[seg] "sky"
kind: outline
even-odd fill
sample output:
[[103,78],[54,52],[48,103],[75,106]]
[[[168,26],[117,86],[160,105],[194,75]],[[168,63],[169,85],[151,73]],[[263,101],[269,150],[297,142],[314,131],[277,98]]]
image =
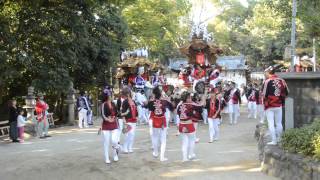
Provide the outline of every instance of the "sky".
[[[207,20],[211,20],[215,18],[214,17],[220,14],[221,12],[222,11],[215,7],[214,6],[210,1],[206,0],[190,0],[190,1],[192,5],[192,9],[191,18],[192,18],[194,23],[202,22]],[[244,7],[248,7],[248,3],[247,0],[238,0]]]

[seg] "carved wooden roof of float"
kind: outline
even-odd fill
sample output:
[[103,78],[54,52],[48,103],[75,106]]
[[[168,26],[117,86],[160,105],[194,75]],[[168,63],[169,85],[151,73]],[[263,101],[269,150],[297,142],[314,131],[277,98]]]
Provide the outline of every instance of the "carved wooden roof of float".
[[180,52],[185,55],[189,58],[189,63],[194,64],[195,64],[196,56],[197,52],[202,51],[207,55],[209,63],[211,64],[215,64],[216,63],[217,55],[222,54],[223,50],[211,42],[206,42],[205,40],[198,38],[193,38],[191,42],[185,45],[180,48]]

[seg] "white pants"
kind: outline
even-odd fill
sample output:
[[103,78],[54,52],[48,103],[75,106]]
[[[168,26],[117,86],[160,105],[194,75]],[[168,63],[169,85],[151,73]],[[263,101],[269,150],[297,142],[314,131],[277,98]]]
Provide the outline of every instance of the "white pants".
[[149,133],[152,141],[153,129],[153,123],[152,119],[149,119]]
[[248,117],[251,118],[255,118],[256,120],[257,116],[257,106],[256,102],[250,101],[248,103],[248,113],[249,111]]
[[282,107],[277,107],[273,108],[270,108],[266,110],[266,114],[268,123],[268,127],[271,135],[272,141],[273,142],[277,142],[279,141],[283,130],[282,123]]
[[[116,130],[103,130],[102,132],[103,136],[104,152],[105,160],[106,162],[110,161],[109,158],[109,153],[110,143],[113,152],[113,156],[116,157],[117,155],[117,150],[119,147],[117,139],[118,135],[118,129],[114,129]],[[110,142],[111,140],[111,144]]]
[[123,151],[126,152],[133,152],[133,145],[135,136],[136,124],[137,123],[126,123],[131,126],[132,129],[129,132],[125,134],[125,138],[123,146]]
[[118,119],[118,127],[117,131],[118,129],[117,134],[117,142],[119,143],[121,139],[121,137],[123,126],[123,122],[124,124],[123,119]]
[[137,105],[138,115],[139,123],[141,124],[149,122],[146,120],[148,120],[147,115],[147,110],[140,105],[138,107]]
[[182,149],[183,161],[187,161],[189,156],[195,156],[194,150],[195,144],[195,133],[181,133],[182,143]]
[[258,117],[260,121],[260,123],[263,123],[265,118],[265,114],[264,105],[262,104],[258,104],[257,107],[257,111]]
[[160,149],[160,160],[164,159],[166,157],[164,157],[166,146],[166,142],[167,128],[153,128],[152,139],[153,151],[156,156],[158,156],[159,152],[159,147]]
[[202,117],[204,121],[204,124],[207,124],[208,122],[208,113],[207,109],[204,108],[202,112]]
[[169,109],[167,107],[166,109],[165,115],[166,121],[166,126],[169,127],[169,123],[171,118],[171,113]]
[[217,140],[219,137],[219,127],[220,119],[218,118],[212,119],[214,118],[208,118],[209,128],[209,133],[210,141]]
[[195,133],[194,137],[195,135],[195,139],[197,142],[197,134],[198,126],[198,122],[193,122],[195,130],[194,135]]
[[228,112],[229,114],[230,124],[237,124],[238,117],[240,116],[240,109],[239,104],[228,104]]
[[79,128],[83,128],[83,125],[86,129],[88,127],[87,120],[87,110],[82,108],[78,113],[79,121],[78,120],[79,126]]
[[93,124],[93,120],[92,119],[93,113],[91,109],[90,111],[87,115],[87,122],[88,126],[89,124]]

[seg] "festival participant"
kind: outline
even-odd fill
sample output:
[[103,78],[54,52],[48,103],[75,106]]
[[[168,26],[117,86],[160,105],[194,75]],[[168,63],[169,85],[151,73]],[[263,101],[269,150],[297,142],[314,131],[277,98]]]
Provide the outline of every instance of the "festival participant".
[[82,91],[80,92],[80,96],[77,100],[78,117],[79,118],[78,125],[81,130],[83,127],[88,128],[87,120],[88,114],[89,109],[90,111],[90,107],[84,91]]
[[[196,108],[198,109],[194,111],[193,112],[192,121],[194,125],[195,129],[195,141],[197,144],[200,140],[200,138],[197,138],[198,122],[203,119],[202,118],[203,109],[201,108]],[[198,94],[196,93],[195,93],[192,98],[193,103],[196,105],[198,105],[201,107],[200,105],[201,101],[200,103],[201,100]]]
[[163,76],[160,75],[160,70],[159,70],[155,73],[154,74],[151,79],[152,79],[151,82],[152,86],[156,87],[157,86],[162,85],[164,84],[164,80]]
[[265,112],[264,108],[263,99],[262,89],[260,88],[259,92],[259,96],[257,100],[257,111],[258,117],[260,121],[260,123],[264,123],[265,116]]
[[248,101],[248,109],[249,115],[248,113],[248,118],[252,118],[256,119],[257,115],[257,101],[259,97],[259,93],[257,89],[256,90],[256,86],[258,85],[254,84],[248,89],[247,97]]
[[159,156],[159,141],[160,143],[160,161],[165,161],[169,160],[165,157],[166,142],[167,130],[168,127],[166,122],[170,120],[165,117],[166,110],[167,108],[171,110],[172,112],[173,108],[173,107],[171,103],[163,98],[161,98],[162,96],[161,90],[158,86],[154,88],[153,92],[155,99],[148,102],[149,103],[145,106],[151,111],[151,115],[150,119],[152,119],[153,130],[152,135],[153,154],[154,158]]
[[121,114],[123,102],[125,99],[125,97],[121,94],[116,101],[117,114],[118,120],[118,142],[119,144],[121,139],[121,135],[124,125],[124,117],[121,116]]
[[263,92],[264,104],[266,112],[267,122],[268,120],[268,126],[272,139],[273,140],[267,144],[271,145],[276,145],[280,140],[283,129],[282,122],[282,107],[285,101],[285,99],[288,94],[288,88],[286,82],[282,79],[275,75],[275,68],[271,66],[271,67],[267,68],[265,71],[266,80],[263,85]]
[[118,156],[118,152],[120,148],[119,144],[118,143],[118,131],[117,113],[117,109],[115,105],[111,100],[111,91],[107,89],[104,89],[104,101],[101,107],[101,112],[103,121],[102,124],[102,130],[103,138],[104,150],[105,162],[106,164],[110,164],[111,162],[109,158],[109,151],[110,143],[113,153],[113,159],[116,163],[119,159]]
[[132,153],[133,151],[133,146],[135,135],[137,119],[137,108],[131,96],[131,91],[128,87],[124,87],[122,91],[122,94],[125,100],[123,101],[121,115],[123,118],[124,116],[125,124],[124,130],[125,134],[125,138],[123,146],[123,152],[126,153]]
[[41,139],[48,137],[52,137],[49,135],[48,136],[49,123],[47,117],[47,111],[49,108],[48,104],[44,101],[44,99],[43,94],[39,93],[38,96],[35,109],[36,110],[37,118],[37,125],[38,129],[37,130],[38,134]]
[[[192,100],[191,96],[189,92],[186,91],[182,93],[181,98],[182,102],[179,106],[178,104],[177,112],[179,116],[180,121],[179,126],[179,132],[181,133],[182,141],[182,146],[183,162],[190,160],[193,160],[196,156],[194,152],[195,142],[195,130],[194,125],[192,121],[193,111],[196,111],[202,108],[202,107],[193,103]],[[204,100],[206,99],[203,99],[200,105],[204,105]]]
[[196,90],[195,87],[196,89],[196,84],[200,81],[204,81],[205,79],[206,71],[201,68],[200,65],[196,64],[194,68],[192,73],[193,83],[193,89],[194,93]]
[[219,125],[221,116],[220,115],[222,102],[221,101],[217,96],[219,92],[220,91],[216,88],[212,88],[210,94],[210,100],[209,98],[206,102],[206,109],[208,110],[208,114],[209,132],[209,136],[210,138],[209,143],[213,143],[211,142],[216,141],[219,139]]
[[135,79],[135,84],[136,92],[134,98],[133,98],[137,105],[138,115],[138,123],[140,124],[144,124],[148,122],[147,113],[146,109],[143,106],[146,101],[147,103],[147,99],[145,95],[144,96],[144,91],[146,83],[147,78],[146,80],[144,68],[143,66],[138,68],[138,73]]
[[237,124],[237,120],[240,115],[240,110],[241,98],[240,91],[236,86],[235,82],[231,82],[230,90],[225,94],[228,96],[228,110],[230,122],[230,126],[231,125]]
[[214,69],[211,73],[209,77],[209,83],[211,88],[215,88],[217,84],[217,83],[221,81],[220,76],[220,71],[218,69]]

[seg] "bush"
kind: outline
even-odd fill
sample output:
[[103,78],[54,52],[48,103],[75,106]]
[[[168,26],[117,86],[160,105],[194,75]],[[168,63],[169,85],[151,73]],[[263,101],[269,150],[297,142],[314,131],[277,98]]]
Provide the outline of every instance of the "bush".
[[312,124],[304,126],[305,127],[294,129],[290,129],[284,132],[282,136],[281,143],[281,145],[283,149],[293,153],[300,153],[307,156],[312,156],[317,158],[320,159],[320,119],[316,120],[312,123]]

